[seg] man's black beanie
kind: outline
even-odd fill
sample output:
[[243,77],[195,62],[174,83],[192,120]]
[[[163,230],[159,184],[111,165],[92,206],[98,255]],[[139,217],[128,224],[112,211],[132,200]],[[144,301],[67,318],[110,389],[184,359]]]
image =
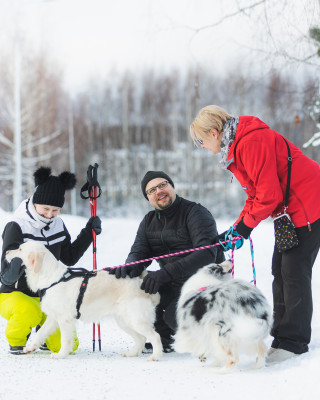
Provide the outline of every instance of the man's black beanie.
[[144,196],[148,201],[148,198],[145,190],[148,183],[152,180],[158,178],[163,178],[166,180],[174,187],[174,184],[172,180],[165,172],[161,171],[148,171],[143,178],[141,182],[141,189]]

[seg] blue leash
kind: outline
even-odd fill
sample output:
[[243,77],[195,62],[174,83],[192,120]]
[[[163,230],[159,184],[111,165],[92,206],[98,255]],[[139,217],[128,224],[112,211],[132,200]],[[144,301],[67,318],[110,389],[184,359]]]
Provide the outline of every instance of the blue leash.
[[[252,262],[253,280],[251,280],[251,284],[252,282],[256,287],[256,273],[254,261],[254,253],[253,242],[250,235],[249,239],[250,243],[250,249]],[[234,247],[236,246],[233,246],[232,249],[231,262],[232,260],[232,275],[234,278]],[[233,239],[232,237],[232,242],[236,242],[238,239],[238,237],[234,237]]]

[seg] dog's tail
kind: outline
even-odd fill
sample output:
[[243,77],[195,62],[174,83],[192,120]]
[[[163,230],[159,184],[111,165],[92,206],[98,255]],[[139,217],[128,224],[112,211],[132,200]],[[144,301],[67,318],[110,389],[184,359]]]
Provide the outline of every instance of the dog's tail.
[[146,276],[148,272],[146,269],[144,270],[143,271],[139,277],[141,278],[139,279],[144,279],[145,275]]
[[151,297],[152,304],[155,306],[157,306],[158,305],[160,301],[160,297],[159,293],[155,293],[157,294],[152,294],[148,295]]
[[173,335],[174,341],[173,345],[174,350],[178,353],[191,353],[197,355],[197,349],[199,345],[199,342],[194,340],[191,334],[193,332],[178,329],[174,336]]
[[271,328],[271,320],[270,315],[266,314],[261,318],[253,318],[249,316],[245,316],[243,315],[235,318],[233,322],[234,322],[233,332],[237,337],[238,339],[246,341],[252,341],[254,342],[262,340],[267,337],[270,332]]
[[[160,301],[160,297],[159,293],[155,293],[157,294],[153,294],[147,295],[151,297],[152,304],[155,306],[157,306],[158,305]],[[144,270],[140,276],[138,277],[143,280],[143,278],[147,275],[148,271]]]

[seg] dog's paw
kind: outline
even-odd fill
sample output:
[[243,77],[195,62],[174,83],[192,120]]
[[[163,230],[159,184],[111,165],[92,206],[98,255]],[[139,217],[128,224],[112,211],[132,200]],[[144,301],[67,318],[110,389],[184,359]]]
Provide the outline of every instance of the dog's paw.
[[199,358],[200,362],[201,362],[205,363],[207,359],[205,355],[203,354],[199,356]]
[[123,357],[136,357],[141,353],[134,350],[135,351],[131,350],[130,350],[127,352],[125,352],[120,355]]
[[263,368],[266,366],[265,359],[258,359],[255,364],[252,365],[247,369],[252,370]]
[[38,346],[34,345],[30,344],[32,345],[28,345],[24,347],[23,352],[27,354],[30,353],[35,352],[33,351],[37,350]]
[[126,352],[122,353],[121,355],[124,357],[135,357],[139,356],[144,348],[144,342],[143,344],[139,343],[141,344],[136,344]]
[[147,361],[159,361],[161,357],[161,355],[159,356],[160,355],[151,354],[147,359]]
[[29,349],[31,348],[24,347],[23,350],[24,353],[28,354],[34,352],[34,350]]

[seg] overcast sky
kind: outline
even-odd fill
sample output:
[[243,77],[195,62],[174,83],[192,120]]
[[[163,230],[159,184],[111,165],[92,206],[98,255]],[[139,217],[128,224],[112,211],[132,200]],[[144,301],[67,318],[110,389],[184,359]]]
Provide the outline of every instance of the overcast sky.
[[[245,11],[239,16],[223,18],[250,4],[258,3],[259,0],[97,0],[0,0],[0,45],[5,46],[12,43],[14,32],[18,30],[26,41],[45,49],[56,59],[65,71],[67,83],[72,86],[81,86],[89,76],[103,75],[112,70],[154,68],[160,70],[176,67],[180,68],[191,65],[208,66],[215,70],[228,69],[238,62],[244,63],[256,53],[256,58],[265,56],[265,48],[271,48],[294,46],[297,50],[301,42],[292,43],[292,38],[307,34],[307,28],[319,15],[318,0],[289,0],[267,0],[267,5],[272,3],[283,3],[277,13],[264,4],[256,7],[254,14]],[[214,27],[195,34],[194,29],[206,26],[219,23]],[[267,29],[263,19],[267,16],[269,24]],[[252,63],[249,68],[257,67]],[[268,28],[271,32],[271,36],[267,33]]]

